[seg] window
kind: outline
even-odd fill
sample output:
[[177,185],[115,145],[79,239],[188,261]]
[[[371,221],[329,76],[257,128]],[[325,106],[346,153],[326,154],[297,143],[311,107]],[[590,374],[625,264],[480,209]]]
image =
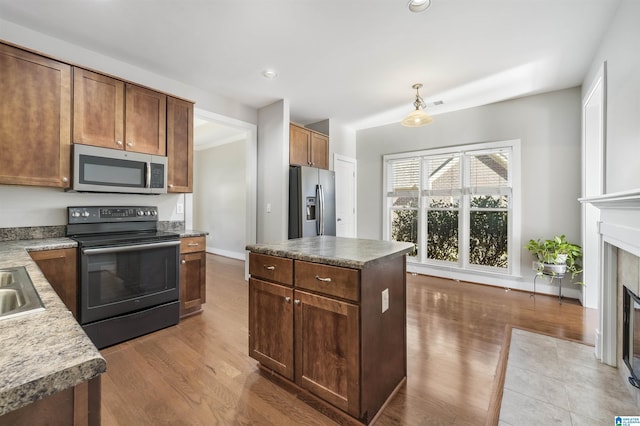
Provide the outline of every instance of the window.
[[[409,153],[388,155],[384,158],[386,186],[385,190],[386,204],[383,214],[385,219],[384,234],[386,239],[416,243],[416,249],[411,255],[413,261],[433,266],[508,274],[513,273],[514,265],[519,269],[519,251],[512,249],[519,236],[514,234],[514,223],[519,223],[514,217],[514,190],[514,166],[519,164],[517,141],[507,141]],[[518,257],[514,263],[513,254]]]

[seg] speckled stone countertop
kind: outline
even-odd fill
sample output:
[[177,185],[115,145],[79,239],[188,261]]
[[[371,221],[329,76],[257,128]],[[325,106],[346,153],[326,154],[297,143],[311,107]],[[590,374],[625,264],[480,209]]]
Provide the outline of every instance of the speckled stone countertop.
[[277,243],[259,244],[251,244],[246,246],[247,250],[257,253],[336,266],[358,269],[363,269],[374,262],[393,256],[403,255],[412,251],[414,246],[412,243],[326,236],[317,236],[289,240]]
[[191,229],[180,229],[173,232],[178,232],[181,238],[186,237],[195,237],[206,236],[209,234],[208,232]]
[[25,267],[45,307],[43,311],[2,319],[0,316],[0,415],[19,408],[35,401],[93,378],[106,371],[106,362],[99,352],[55,292],[27,252],[32,251],[77,247],[76,241],[66,238],[13,241],[0,242],[0,269],[21,266]]

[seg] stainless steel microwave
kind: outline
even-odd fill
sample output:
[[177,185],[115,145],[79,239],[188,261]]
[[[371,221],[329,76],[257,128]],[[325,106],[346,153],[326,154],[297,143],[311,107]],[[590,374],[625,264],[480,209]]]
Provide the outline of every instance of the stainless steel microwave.
[[74,170],[72,190],[76,191],[153,194],[163,194],[167,192],[167,157],[112,149],[78,144],[73,144],[73,166]]

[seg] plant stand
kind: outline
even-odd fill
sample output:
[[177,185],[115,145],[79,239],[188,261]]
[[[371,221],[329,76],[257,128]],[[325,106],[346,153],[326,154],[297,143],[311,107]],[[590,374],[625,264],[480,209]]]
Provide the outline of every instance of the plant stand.
[[533,283],[534,285],[533,294],[530,295],[530,297],[535,297],[536,291],[536,281],[538,277],[542,275],[547,276],[551,278],[550,284],[552,284],[554,279],[558,279],[559,284],[558,299],[559,303],[562,304],[562,279],[564,276],[564,274],[555,274],[539,273],[535,275]]

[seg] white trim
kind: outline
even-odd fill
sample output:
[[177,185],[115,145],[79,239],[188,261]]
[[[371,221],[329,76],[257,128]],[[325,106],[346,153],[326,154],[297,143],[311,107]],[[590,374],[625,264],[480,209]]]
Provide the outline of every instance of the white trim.
[[[246,131],[246,186],[247,190],[246,199],[246,221],[245,225],[246,229],[246,244],[255,244],[257,236],[257,135],[257,125],[204,110],[198,108],[194,108],[194,117],[198,117],[210,121],[241,129]],[[245,262],[245,279],[249,278],[248,266],[248,262]]]
[[[509,231],[511,238],[508,248],[509,252],[510,266],[508,274],[492,273],[468,265],[463,269],[453,266],[455,270],[464,271],[455,273],[465,275],[464,280],[478,282],[472,277],[487,275],[498,281],[505,277],[511,288],[531,289],[531,285],[518,284],[518,280],[521,276],[521,249],[522,244],[521,229],[521,141],[517,139],[510,140],[487,142],[392,154],[383,155],[383,176],[382,197],[383,201],[382,224],[382,237],[385,241],[390,239],[390,210],[388,193],[389,183],[388,162],[393,160],[425,157],[425,156],[477,154],[482,152],[504,148],[510,149],[513,157],[508,160],[512,163],[509,169],[512,192],[509,219]],[[443,268],[426,261],[426,255],[422,249],[419,256],[425,262],[420,262],[414,258],[408,258],[410,263],[414,259],[412,265],[421,266],[417,269],[431,271],[426,274],[449,277],[444,271],[448,268]],[[468,220],[468,213],[460,206],[460,215],[464,220]],[[418,236],[419,247],[425,247],[421,231]],[[425,214],[426,209],[422,208],[420,198],[418,204],[418,210]],[[463,235],[461,240],[465,243],[468,239]],[[426,218],[422,217],[418,219],[423,223]],[[421,164],[421,173],[425,167]],[[421,176],[420,181],[423,185],[423,177]]]
[[208,253],[225,257],[244,261],[246,256],[245,252],[238,252],[220,249],[207,246],[206,248],[206,252]]

